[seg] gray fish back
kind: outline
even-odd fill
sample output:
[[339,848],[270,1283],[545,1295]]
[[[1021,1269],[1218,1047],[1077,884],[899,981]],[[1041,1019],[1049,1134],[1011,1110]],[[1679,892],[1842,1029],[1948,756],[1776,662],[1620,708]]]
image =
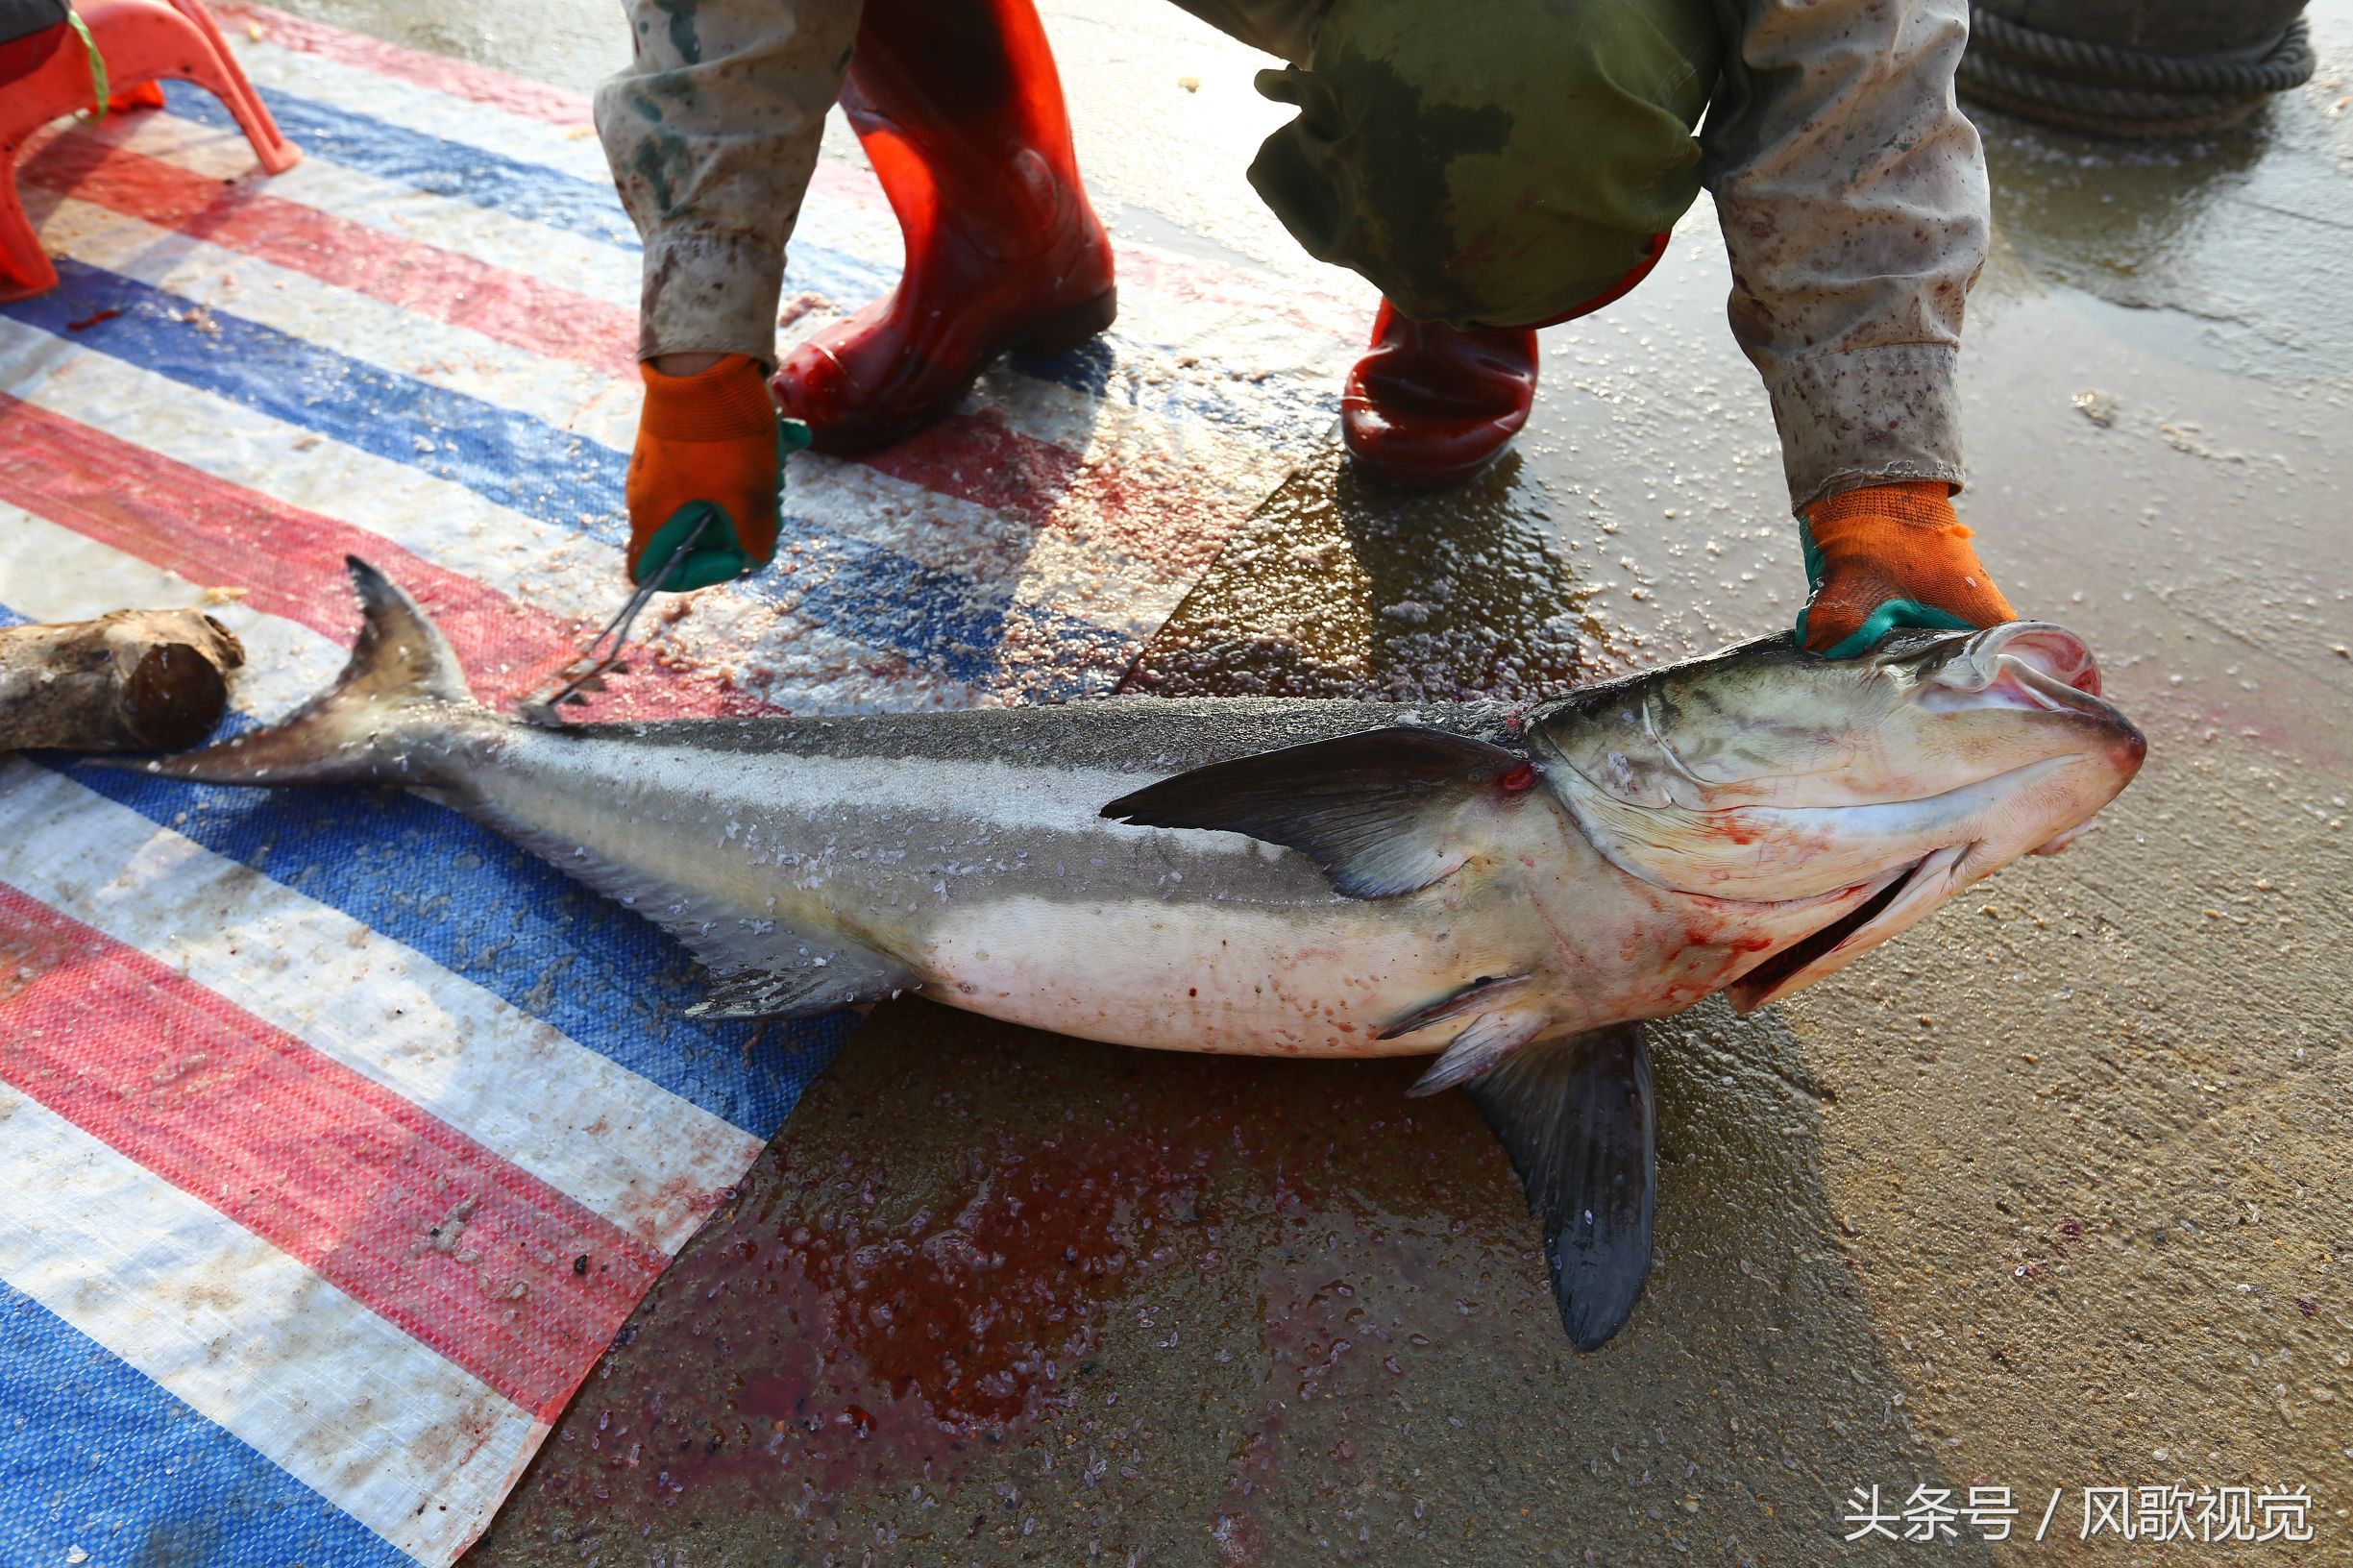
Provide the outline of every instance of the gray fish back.
[[567,732],[612,742],[728,753],[781,754],[947,763],[1016,762],[1028,767],[1169,774],[1262,751],[1403,723],[1493,741],[1512,736],[1525,710],[1506,703],[1419,704],[1262,698],[1164,698],[1136,697],[1041,706],[901,714],[666,721],[576,726]]

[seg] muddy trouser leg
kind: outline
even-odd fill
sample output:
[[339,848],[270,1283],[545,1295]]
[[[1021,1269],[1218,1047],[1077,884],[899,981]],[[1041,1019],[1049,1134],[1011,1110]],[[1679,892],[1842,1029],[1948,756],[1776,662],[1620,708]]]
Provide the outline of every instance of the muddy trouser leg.
[[622,202],[645,240],[640,357],[688,352],[740,353],[763,361],[773,360],[776,310],[786,248],[818,156],[824,115],[835,101],[859,19],[861,0],[625,0],[634,59],[596,92],[596,118]]
[[1260,91],[1301,111],[1265,142],[1249,171],[1251,183],[1307,251],[1367,277],[1406,316],[1458,327],[1526,327],[1563,319],[1634,277],[1700,190],[1701,149],[1691,134],[1713,92],[1726,48],[1710,0],[1178,0],[1229,32],[1295,61],[1259,76]]

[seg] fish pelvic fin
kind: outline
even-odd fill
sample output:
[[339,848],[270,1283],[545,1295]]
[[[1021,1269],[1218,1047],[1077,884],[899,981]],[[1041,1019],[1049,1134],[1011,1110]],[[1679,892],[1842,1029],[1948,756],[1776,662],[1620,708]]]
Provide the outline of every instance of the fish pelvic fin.
[[703,1020],[813,1017],[919,988],[921,978],[911,967],[869,943],[863,936],[818,920],[797,925],[770,900],[765,908],[749,906],[693,881],[684,869],[625,863],[479,796],[456,802],[472,817],[597,893],[651,922],[676,940],[708,972],[705,998],[683,1009],[686,1017]]
[[[1472,1014],[1470,1022],[1457,1034],[1435,1063],[1407,1091],[1416,1097],[1437,1093],[1491,1071],[1551,1026],[1551,1017],[1544,1011],[1495,1000],[1476,993],[1461,1002],[1457,1012]],[[1502,988],[1504,995],[1519,988],[1507,981]]]
[[898,961],[862,945],[838,939],[824,950],[810,946],[795,961],[771,961],[767,967],[714,974],[711,995],[684,1010],[687,1017],[701,1019],[813,1017],[856,1005],[879,1001],[920,987],[919,977]]
[[1100,816],[1142,826],[1225,830],[1299,850],[1313,859],[1342,894],[1370,899],[1408,894],[1445,879],[1480,850],[1483,813],[1517,805],[1540,780],[1536,765],[1521,754],[1484,742],[1434,729],[1400,725],[1295,746],[1191,770],[1120,797],[1101,808]]
[[445,732],[459,716],[479,712],[457,658],[444,635],[410,596],[373,566],[354,555],[345,559],[363,620],[348,661],[333,685],[278,723],[207,748],[159,759],[110,764],[146,772],[215,784],[257,786],[359,782],[432,785],[440,747],[420,744],[428,727]]
[[1541,1228],[1556,1303],[1569,1336],[1580,1351],[1594,1351],[1624,1327],[1643,1292],[1650,1267],[1655,1188],[1654,1093],[1643,1025],[1628,1022],[1528,1046],[1466,1086],[1466,1092],[1502,1142]]

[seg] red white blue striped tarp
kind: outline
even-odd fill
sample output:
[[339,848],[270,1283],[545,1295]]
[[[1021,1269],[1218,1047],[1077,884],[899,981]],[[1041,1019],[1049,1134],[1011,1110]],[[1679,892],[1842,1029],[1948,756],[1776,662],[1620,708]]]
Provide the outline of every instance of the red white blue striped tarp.
[[[842,1040],[839,1020],[786,1029],[683,1022],[692,967],[667,939],[446,810],[405,796],[207,790],[21,759],[0,765],[0,1562],[451,1563],[477,1535],[630,1309]],[[417,593],[446,627],[487,698],[509,701],[565,660],[621,589],[621,478],[634,415],[635,239],[613,199],[582,101],[549,89],[258,9],[227,14],[231,41],[306,160],[264,182],[216,103],[176,85],[166,110],[59,128],[23,159],[19,183],[63,278],[53,294],[0,307],[0,617],[52,622],[128,605],[208,604],[249,649],[231,724],[266,723],[330,680],[355,625],[339,561],[360,552]],[[955,705],[1105,693],[1246,514],[1329,429],[1345,329],[1364,316],[1247,272],[1126,249],[1120,326],[1082,351],[1005,366],[940,429],[863,463],[796,458],[777,569],[668,606],[650,651],[591,715]],[[798,331],[889,287],[899,253],[887,208],[864,173],[825,168],[789,263]]]

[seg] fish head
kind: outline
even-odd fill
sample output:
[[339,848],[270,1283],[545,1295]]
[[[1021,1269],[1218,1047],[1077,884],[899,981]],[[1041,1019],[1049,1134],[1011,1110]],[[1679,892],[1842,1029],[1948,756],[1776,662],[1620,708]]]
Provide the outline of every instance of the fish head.
[[2053,624],[2016,622],[1974,632],[1896,632],[1864,656],[1829,661],[1775,638],[1578,694],[1532,716],[1531,732],[1550,787],[1598,851],[1625,873],[1687,899],[1722,927],[1740,927],[1753,955],[1727,988],[1742,1012],[1802,988],[1903,930],[1958,892],[2025,853],[2061,847],[2131,780],[2146,753],[2144,736],[2102,694],[2097,666],[2082,639]]

